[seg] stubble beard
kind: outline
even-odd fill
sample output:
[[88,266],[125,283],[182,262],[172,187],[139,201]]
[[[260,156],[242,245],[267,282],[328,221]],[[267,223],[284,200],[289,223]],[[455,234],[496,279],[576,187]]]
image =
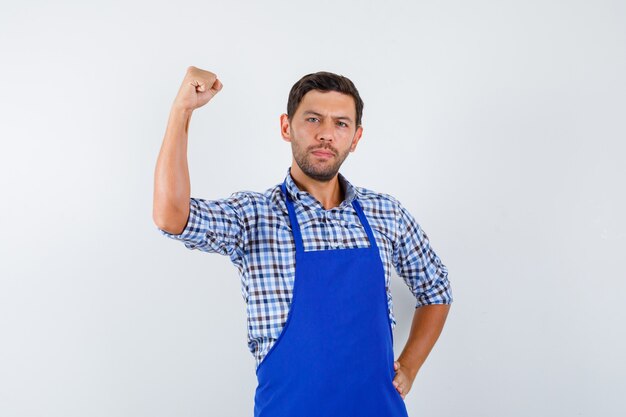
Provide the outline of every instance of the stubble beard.
[[[349,148],[344,153],[340,153],[335,149],[329,146],[313,146],[306,148],[302,148],[292,140],[292,152],[295,160],[302,172],[311,178],[323,182],[327,182],[336,176],[341,166],[349,154]],[[332,153],[334,162],[329,161],[325,162],[316,162],[317,157],[311,153],[316,150],[323,150]]]

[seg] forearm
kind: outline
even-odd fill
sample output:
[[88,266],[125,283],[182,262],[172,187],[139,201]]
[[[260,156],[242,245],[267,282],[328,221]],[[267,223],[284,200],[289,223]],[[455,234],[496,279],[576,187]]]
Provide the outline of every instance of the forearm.
[[408,340],[398,360],[413,379],[428,356],[441,333],[450,308],[450,304],[434,304],[419,307],[415,309],[411,328]]
[[155,170],[154,185],[153,220],[157,226],[171,233],[179,234],[184,228],[189,214],[190,182],[187,158],[188,130],[192,112],[173,106],[171,110],[165,135],[159,154]]

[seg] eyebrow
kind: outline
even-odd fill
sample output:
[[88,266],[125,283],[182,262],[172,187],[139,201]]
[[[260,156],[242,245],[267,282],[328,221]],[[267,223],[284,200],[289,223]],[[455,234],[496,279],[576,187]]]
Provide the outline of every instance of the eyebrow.
[[[307,110],[302,113],[305,115],[314,115],[319,117],[323,117],[323,115],[314,111],[311,110]],[[352,119],[350,117],[346,116],[336,116],[338,117],[334,117],[334,119],[339,120],[348,120],[348,121],[352,122]]]

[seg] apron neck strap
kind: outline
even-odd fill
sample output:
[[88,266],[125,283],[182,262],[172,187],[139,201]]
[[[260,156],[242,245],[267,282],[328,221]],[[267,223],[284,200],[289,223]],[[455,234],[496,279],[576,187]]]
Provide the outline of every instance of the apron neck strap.
[[285,197],[285,201],[288,211],[293,234],[294,240],[296,247],[296,252],[304,252],[302,238],[300,229],[295,212],[291,198],[287,192],[286,187],[286,179],[281,186],[282,191]]
[[370,248],[378,250],[375,238],[374,237],[373,232],[360,204],[356,198],[352,199],[352,204],[356,211],[361,223],[365,230],[369,239]]

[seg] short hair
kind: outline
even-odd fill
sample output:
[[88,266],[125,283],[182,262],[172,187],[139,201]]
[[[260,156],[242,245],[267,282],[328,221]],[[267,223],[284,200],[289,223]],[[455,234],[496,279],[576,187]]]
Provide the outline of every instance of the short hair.
[[287,106],[287,111],[288,119],[292,120],[297,108],[305,94],[312,90],[327,91],[335,91],[352,96],[354,100],[356,111],[356,127],[361,126],[362,114],[364,104],[355,86],[351,80],[344,76],[324,71],[307,74],[294,84],[290,91]]

